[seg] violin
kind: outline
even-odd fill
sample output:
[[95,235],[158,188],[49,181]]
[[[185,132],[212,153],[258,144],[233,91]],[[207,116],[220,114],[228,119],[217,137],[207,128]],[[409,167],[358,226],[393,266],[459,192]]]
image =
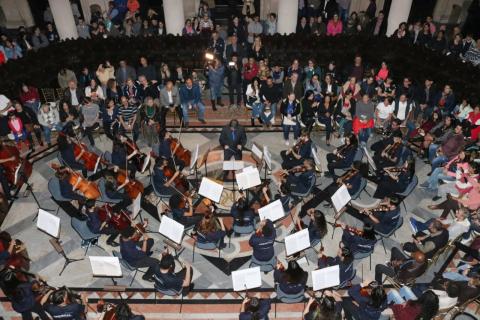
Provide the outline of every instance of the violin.
[[19,150],[16,147],[4,144],[2,144],[0,148],[0,159],[14,158],[13,160],[2,163],[1,166],[3,167],[7,181],[12,185],[19,187],[31,176],[33,167],[32,163],[26,159],[21,159]]
[[[129,198],[133,200],[137,198],[138,195],[143,193],[144,191],[144,187],[142,183],[140,181],[136,180],[129,180],[129,181],[125,186],[125,191]],[[116,172],[117,176],[117,182],[119,185],[123,185],[127,179],[127,174],[126,170],[120,169]]]
[[388,145],[381,154],[381,156],[390,160],[394,158],[398,150],[402,145],[402,142],[395,142],[395,143]]
[[305,141],[304,140],[300,138],[298,142],[293,146],[292,150],[296,153],[298,154],[300,150],[300,149],[305,143]]
[[112,214],[112,208],[109,204],[105,204],[101,207],[99,207],[97,213],[99,217],[100,221],[104,222],[106,221],[109,225],[113,226],[116,230],[121,231],[123,230],[130,225],[130,221],[126,218],[125,214],[120,213],[118,214]]
[[100,320],[116,320],[116,305],[115,305],[111,303],[105,303],[104,299],[100,299],[97,303],[97,307],[96,308],[98,313],[100,313],[104,312],[103,316]]
[[[358,236],[362,237],[364,233],[363,230],[358,229],[347,225],[345,226],[345,230],[346,230],[351,233]],[[338,223],[334,223],[333,225],[335,228],[340,227],[341,229],[342,225]]]
[[357,169],[353,168],[347,172],[341,176],[341,177],[337,179],[337,185],[340,186],[346,181],[350,180],[352,178],[359,172]]
[[82,176],[81,173],[78,173],[69,168],[63,168],[58,164],[52,163],[50,167],[58,172],[61,171],[67,171],[69,174],[68,182],[83,194],[85,198],[94,200],[100,197],[100,192],[97,184],[92,181],[89,181]]
[[300,165],[288,170],[287,171],[286,169],[287,173],[283,172],[281,174],[282,177],[285,177],[286,175],[298,173],[302,173],[307,171],[307,169],[304,165]]

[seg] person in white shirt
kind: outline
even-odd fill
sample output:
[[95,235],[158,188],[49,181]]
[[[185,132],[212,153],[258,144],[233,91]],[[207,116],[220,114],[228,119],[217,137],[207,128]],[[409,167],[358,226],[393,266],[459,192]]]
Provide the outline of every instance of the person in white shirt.
[[[470,223],[466,216],[464,209],[460,208],[461,209],[456,210],[454,219],[438,219],[442,224],[448,230],[449,234],[449,240],[453,240],[468,231],[470,227]],[[419,221],[414,218],[410,218],[410,224],[412,228],[415,233],[427,230],[431,222],[437,218],[430,219],[423,223]]]
[[277,18],[275,13],[270,13],[266,22],[266,34],[268,35],[272,35],[276,34],[277,30]]
[[386,97],[385,99],[376,106],[375,115],[375,123],[377,127],[381,127],[385,129],[387,129],[388,126],[392,118],[392,116],[394,109],[392,102],[393,102],[393,98],[391,97]]
[[92,93],[96,93],[96,97],[102,100],[104,100],[104,93],[102,87],[98,85],[96,80],[95,79],[91,79],[90,81],[90,85],[85,88],[85,96],[90,98],[92,97]]
[[415,123],[413,120],[414,103],[412,100],[408,100],[406,94],[401,94],[399,98],[395,101],[394,106],[393,117],[394,117],[402,121],[401,126],[403,127],[407,127],[408,130],[406,136],[408,137],[415,128]]

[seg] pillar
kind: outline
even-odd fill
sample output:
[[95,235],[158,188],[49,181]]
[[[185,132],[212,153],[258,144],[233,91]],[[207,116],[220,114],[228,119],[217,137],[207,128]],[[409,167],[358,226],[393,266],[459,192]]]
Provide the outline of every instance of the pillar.
[[51,9],[57,31],[61,40],[72,38],[74,39],[78,38],[78,35],[75,22],[71,8],[69,0],[49,0],[49,4]]
[[392,0],[388,17],[388,24],[386,36],[391,36],[398,27],[401,22],[407,22],[410,12],[413,0]]
[[278,2],[277,27],[277,32],[280,34],[288,34],[295,33],[297,24],[298,8],[298,0],[282,0]]
[[184,15],[183,1],[173,0],[164,0],[163,2],[165,22],[166,30],[168,34],[181,35],[185,20]]

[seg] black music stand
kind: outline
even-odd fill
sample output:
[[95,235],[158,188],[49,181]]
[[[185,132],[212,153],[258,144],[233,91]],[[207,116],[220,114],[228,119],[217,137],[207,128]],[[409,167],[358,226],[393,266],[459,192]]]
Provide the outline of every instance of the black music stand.
[[64,271],[69,264],[75,262],[84,260],[84,258],[78,259],[73,259],[68,257],[65,252],[62,246],[59,241],[60,240],[54,239],[50,239],[49,241],[50,243],[57,252],[58,253],[64,257],[65,261],[64,265],[60,273],[59,274],[60,277]]
[[[31,194],[34,200],[37,205],[38,209],[41,209],[45,211],[51,212],[55,212],[57,210],[44,208],[40,205],[40,203],[33,190],[33,186],[29,183],[25,176],[22,173],[22,175],[24,179],[24,183],[26,186],[26,191],[29,191]],[[37,219],[38,215],[38,210],[36,216],[31,220],[34,221]],[[27,196],[28,198],[28,195]]]

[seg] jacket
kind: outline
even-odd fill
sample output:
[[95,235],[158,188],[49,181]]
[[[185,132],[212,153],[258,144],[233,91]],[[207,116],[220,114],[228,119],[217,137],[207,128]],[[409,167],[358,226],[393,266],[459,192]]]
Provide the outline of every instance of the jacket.
[[179,91],[180,95],[180,100],[182,104],[186,104],[190,102],[191,101],[193,101],[193,104],[197,104],[202,101],[201,100],[201,94],[199,85],[197,83],[193,83],[192,88],[189,88],[185,85],[181,86]]
[[[162,107],[166,107],[170,106],[168,92],[165,87],[160,90],[160,106]],[[180,96],[179,91],[177,86],[173,86],[171,92],[173,104],[175,106],[179,106],[180,104]]]

